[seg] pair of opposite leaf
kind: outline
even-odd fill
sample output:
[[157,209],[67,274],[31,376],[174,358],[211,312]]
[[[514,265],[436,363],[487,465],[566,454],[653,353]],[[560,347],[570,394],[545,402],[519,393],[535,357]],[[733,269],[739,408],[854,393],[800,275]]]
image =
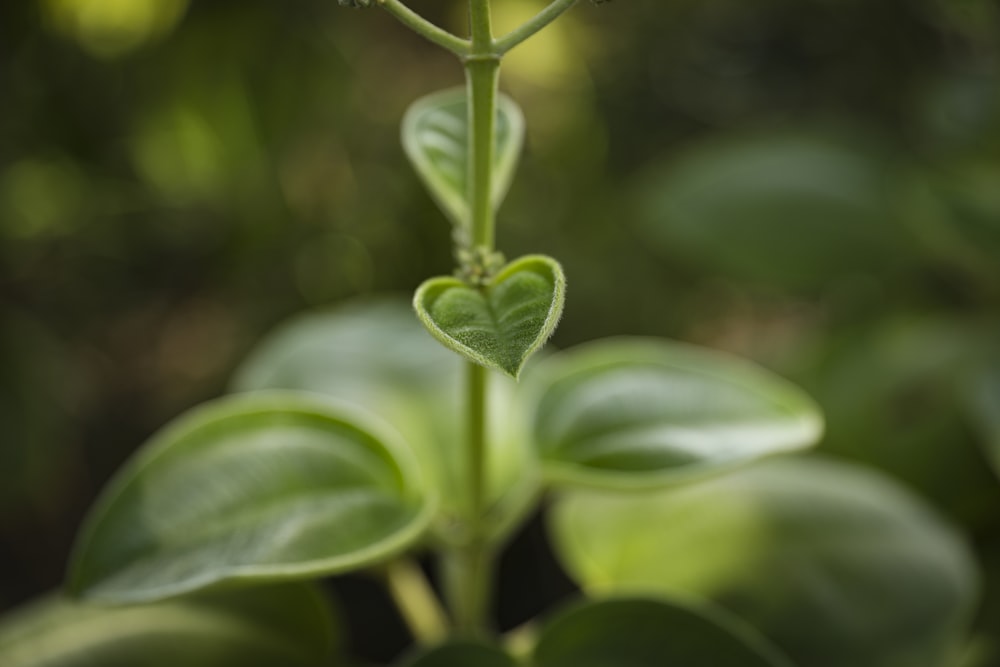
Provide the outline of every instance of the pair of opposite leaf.
[[[555,329],[563,309],[565,288],[564,274],[558,262],[546,256],[533,255],[516,259],[478,285],[453,277],[435,277],[424,282],[416,292],[414,306],[422,323],[444,345],[474,362],[517,378],[526,360],[545,343]],[[418,174],[432,196],[457,229],[461,238],[468,238],[471,224],[467,192],[468,164],[468,127],[466,94],[464,89],[454,89],[430,95],[416,102],[407,113],[403,122],[403,145]],[[524,134],[523,118],[516,104],[502,95],[498,102],[491,199],[494,210],[499,206],[510,186]]]

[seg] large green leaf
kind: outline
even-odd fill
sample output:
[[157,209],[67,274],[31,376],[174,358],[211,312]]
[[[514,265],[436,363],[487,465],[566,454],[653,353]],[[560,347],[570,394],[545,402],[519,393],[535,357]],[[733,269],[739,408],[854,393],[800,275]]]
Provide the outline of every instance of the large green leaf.
[[644,178],[639,221],[647,237],[679,262],[695,263],[708,272],[790,288],[818,288],[852,275],[884,273],[905,266],[913,254],[905,242],[908,237],[893,216],[892,200],[886,195],[890,164],[863,143],[809,133],[781,133],[750,137],[731,137],[705,144],[671,158]]
[[565,290],[565,280],[560,264],[547,256],[525,256],[505,266],[485,287],[475,287],[455,278],[441,277],[425,281],[418,289],[414,298],[415,311],[430,333],[444,345],[478,364],[499,370],[516,379],[526,360],[546,342],[556,327],[563,310]]
[[[415,102],[405,114],[402,127],[402,140],[405,151],[421,179],[440,207],[456,225],[468,228],[470,213],[467,201],[468,157],[468,127],[467,94],[465,88],[456,88],[428,95]],[[493,167],[493,189],[491,195],[494,208],[498,208],[506,194],[514,175],[524,136],[524,121],[520,108],[509,98],[500,94],[498,99]]]
[[[439,491],[442,505],[438,531],[444,537],[464,508],[468,486],[464,472],[464,421],[455,417],[463,404],[463,361],[431,337],[414,314],[411,305],[401,300],[359,302],[340,306],[336,310],[303,315],[276,330],[253,351],[234,378],[235,390],[294,389],[323,393],[378,414],[397,428],[414,450],[431,487]],[[489,374],[488,495],[492,530],[504,532],[524,514],[538,485],[538,475],[519,412],[512,410],[513,381],[499,374]]]
[[790,667],[790,663],[753,631],[723,612],[704,605],[685,604],[660,598],[622,598],[583,603],[559,615],[543,629],[534,653],[533,667],[745,667]]
[[303,667],[324,665],[334,642],[332,620],[322,597],[310,587],[298,583],[195,595],[147,605],[113,608],[85,605],[53,595],[14,613],[0,622],[0,663],[5,667],[225,667],[236,665],[243,667]]
[[457,641],[422,651],[400,663],[401,667],[515,667],[516,663],[509,655],[498,649],[487,645],[466,641]]
[[230,397],[191,411],[164,429],[119,472],[91,512],[82,531],[71,566],[69,586],[78,595],[115,602],[138,602],[162,598],[226,582],[279,580],[312,577],[364,567],[403,549],[421,536],[430,521],[434,505],[418,485],[419,472],[410,452],[391,431],[371,423],[355,410],[331,406],[329,400],[309,395],[276,392]]
[[793,385],[745,361],[692,346],[652,339],[616,339],[594,343],[552,356],[531,375],[535,389],[533,435],[548,474],[554,481],[604,487],[649,488],[687,481],[752,461],[764,456],[806,447],[817,441],[822,429],[821,417],[811,400]]
[[773,461],[696,485],[648,494],[578,493],[562,498],[550,519],[557,554],[574,578],[594,594],[629,591],[693,594],[715,599],[761,630],[797,663],[814,667],[939,667],[963,633],[976,592],[976,573],[966,547],[953,531],[902,489],[878,475],[856,467],[820,461]]

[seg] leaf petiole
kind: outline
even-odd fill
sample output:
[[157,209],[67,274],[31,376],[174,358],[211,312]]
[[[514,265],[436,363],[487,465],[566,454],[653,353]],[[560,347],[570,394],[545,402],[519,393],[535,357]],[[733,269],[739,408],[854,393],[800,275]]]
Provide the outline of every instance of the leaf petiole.
[[390,562],[386,567],[384,573],[387,586],[403,618],[416,640],[424,644],[435,644],[444,640],[448,635],[449,621],[429,583],[416,563],[408,559],[401,559]]
[[466,57],[470,51],[471,42],[461,38],[435,25],[408,7],[399,0],[377,0],[379,5],[395,17],[402,23],[425,38],[462,58]]
[[494,41],[494,51],[498,56],[506,53],[545,27],[576,4],[579,0],[555,0],[532,18],[506,35]]

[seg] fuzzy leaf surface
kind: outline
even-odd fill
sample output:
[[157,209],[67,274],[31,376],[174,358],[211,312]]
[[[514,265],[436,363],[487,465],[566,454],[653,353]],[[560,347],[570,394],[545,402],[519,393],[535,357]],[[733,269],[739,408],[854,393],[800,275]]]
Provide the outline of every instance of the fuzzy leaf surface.
[[698,484],[650,493],[575,492],[562,497],[551,516],[550,529],[559,559],[575,579],[593,594],[653,593],[691,595],[713,599],[757,628],[797,664],[819,667],[940,667],[955,644],[963,639],[976,596],[976,571],[966,546],[950,528],[912,496],[884,477],[856,466],[813,460],[774,460]]
[[228,663],[248,667],[315,667],[330,664],[326,661],[335,642],[330,613],[322,596],[309,585],[286,584],[222,592],[207,593],[128,608],[91,606],[54,595],[32,603],[0,621],[0,662],[6,667],[214,667]]
[[[468,130],[467,93],[465,88],[455,88],[428,95],[415,102],[405,114],[402,126],[402,143],[406,153],[423,183],[440,207],[456,226],[467,228],[470,224],[470,212],[467,199],[468,162]],[[524,119],[519,107],[508,96],[500,95],[497,101],[496,133],[493,166],[493,189],[491,196],[494,209],[499,208],[511,184],[524,139]]]
[[500,271],[489,285],[478,289],[456,278],[444,277],[433,278],[420,285],[414,299],[414,307],[428,331],[444,345],[478,364],[499,370],[516,379],[527,359],[544,344],[553,332],[561,316],[565,298],[565,279],[560,265],[551,258],[539,255],[523,257],[510,263]]
[[611,488],[657,488],[708,476],[774,454],[806,448],[817,441],[822,431],[822,417],[812,400],[794,385],[751,363],[713,351],[657,339],[623,338],[600,341],[562,352],[544,361],[526,381],[534,391],[532,424],[533,438],[549,478],[558,483]]
[[581,604],[559,615],[544,627],[534,652],[533,667],[644,667],[676,665],[687,667],[791,667],[790,663],[754,632],[726,614],[705,605],[684,604],[664,599],[650,597],[611,599]]
[[312,578],[367,566],[398,552],[422,536],[434,507],[419,485],[419,470],[409,451],[390,430],[373,423],[359,412],[310,395],[277,392],[229,397],[188,412],[163,429],[124,466],[95,505],[85,523],[71,564],[69,587],[76,594],[107,602],[130,603],[156,600],[224,583]]

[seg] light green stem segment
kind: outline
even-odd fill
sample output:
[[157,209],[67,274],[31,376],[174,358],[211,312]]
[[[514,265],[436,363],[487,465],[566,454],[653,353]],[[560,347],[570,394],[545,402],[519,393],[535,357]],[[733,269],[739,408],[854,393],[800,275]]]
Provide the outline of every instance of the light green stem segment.
[[473,57],[466,64],[470,137],[469,176],[469,199],[471,215],[471,235],[472,247],[484,250],[484,255],[493,251],[495,243],[495,223],[492,196],[493,166],[499,71],[500,60],[489,55],[480,59]]
[[[468,503],[463,543],[457,546],[449,562],[453,611],[459,630],[468,635],[480,635],[486,632],[492,576],[492,554],[486,537],[485,514],[488,475],[486,468],[487,438],[488,370],[470,361],[467,365],[467,394],[466,475],[468,482]],[[494,54],[489,0],[469,0],[471,51],[465,62],[468,100],[469,152],[468,198],[471,215],[471,240],[473,248],[481,249],[485,257],[493,251],[495,243],[495,222],[492,198],[494,141],[497,108],[499,57]]]
[[392,562],[386,567],[385,574],[389,590],[414,638],[424,644],[433,644],[442,642],[447,636],[449,624],[448,620],[429,584],[417,564],[412,561],[403,559]]
[[541,11],[537,15],[503,37],[496,40],[494,46],[494,52],[500,55],[505,53],[535,34],[577,3],[579,0],[554,0],[551,4]]

